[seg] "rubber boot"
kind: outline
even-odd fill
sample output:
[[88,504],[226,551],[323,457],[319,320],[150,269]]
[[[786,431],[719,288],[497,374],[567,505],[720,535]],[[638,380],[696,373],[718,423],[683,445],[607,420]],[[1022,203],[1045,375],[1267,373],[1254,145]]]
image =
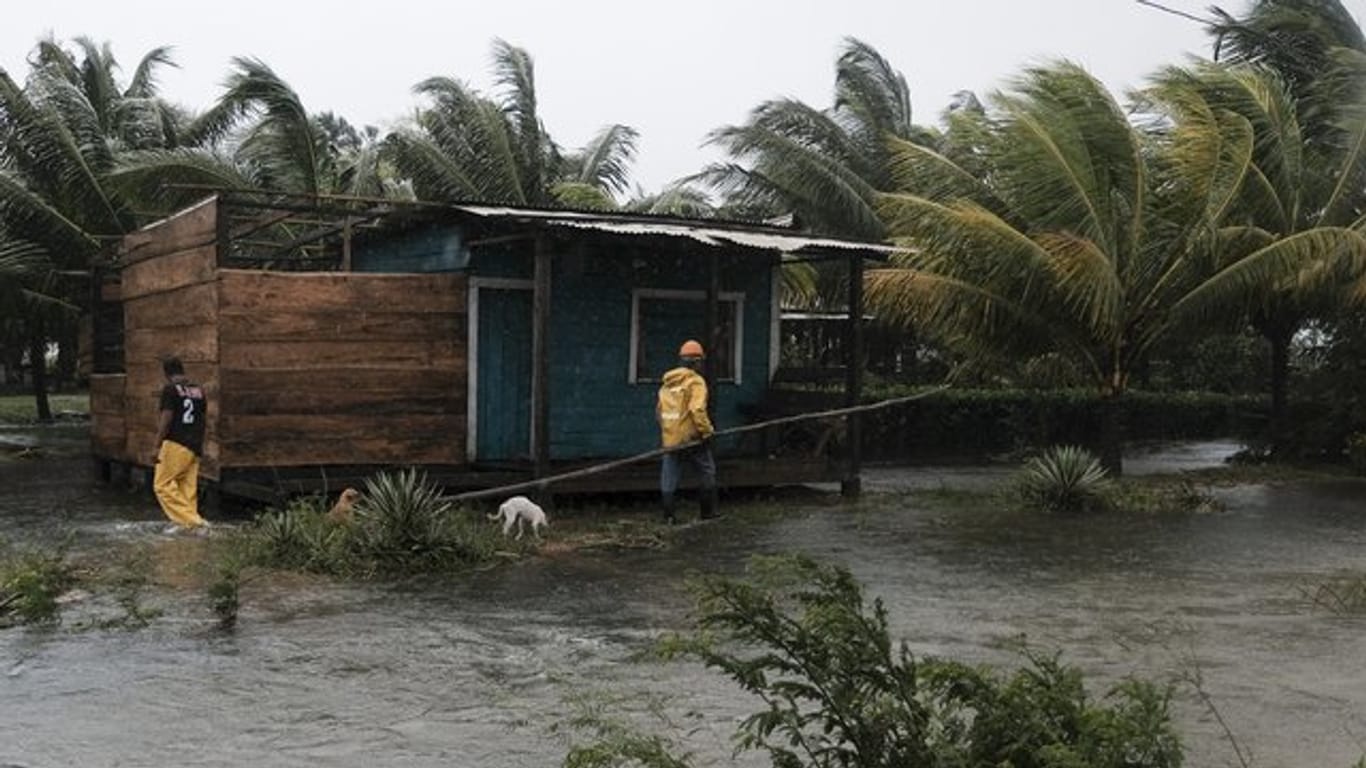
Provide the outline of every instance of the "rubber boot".
[[717,496],[717,489],[704,489],[699,491],[700,513],[700,518],[704,520],[715,518],[719,516],[717,508],[718,503]]
[[671,525],[676,524],[675,503],[673,496],[667,496],[662,498],[662,508],[664,523]]

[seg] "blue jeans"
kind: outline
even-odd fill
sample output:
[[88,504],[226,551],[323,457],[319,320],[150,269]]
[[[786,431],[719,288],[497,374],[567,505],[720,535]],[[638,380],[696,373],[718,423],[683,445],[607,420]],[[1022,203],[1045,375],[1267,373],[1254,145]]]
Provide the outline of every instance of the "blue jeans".
[[700,476],[701,486],[704,491],[713,491],[716,486],[716,476],[715,463],[709,446],[697,446],[665,454],[662,458],[660,481],[661,495],[666,504],[671,502],[678,485],[681,474],[681,464],[685,459],[694,465]]

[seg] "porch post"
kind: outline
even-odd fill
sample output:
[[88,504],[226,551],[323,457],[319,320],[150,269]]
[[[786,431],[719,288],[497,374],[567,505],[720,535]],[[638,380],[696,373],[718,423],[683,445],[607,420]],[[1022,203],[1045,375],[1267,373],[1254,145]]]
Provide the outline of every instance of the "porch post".
[[546,477],[550,471],[549,408],[549,365],[548,361],[551,306],[551,265],[549,245],[545,233],[539,233],[534,240],[534,267],[532,352],[533,361],[531,398],[532,448],[534,463],[534,478]]
[[705,346],[704,373],[709,389],[713,390],[708,400],[708,411],[715,412],[715,392],[718,370],[717,357],[722,351],[718,348],[719,338],[718,330],[720,285],[719,268],[719,256],[717,248],[712,247],[708,249],[708,278],[705,304]]
[[[863,314],[863,257],[861,253],[849,257],[848,313],[846,364],[846,407],[858,406],[861,394],[863,377],[863,350],[864,338],[862,318]],[[840,492],[846,497],[857,498],[861,492],[861,416],[857,412],[847,415],[847,465]]]

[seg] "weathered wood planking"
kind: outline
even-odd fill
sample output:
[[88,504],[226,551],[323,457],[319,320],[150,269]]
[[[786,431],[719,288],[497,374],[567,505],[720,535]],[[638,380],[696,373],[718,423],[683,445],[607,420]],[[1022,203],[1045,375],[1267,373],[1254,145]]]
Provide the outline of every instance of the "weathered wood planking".
[[209,198],[197,205],[147,226],[123,238],[120,259],[126,265],[171,254],[216,244],[219,207],[217,198]]
[[188,325],[213,324],[218,320],[218,285],[214,283],[188,285],[178,290],[145,296],[124,303],[125,329],[132,330],[146,328],[171,327],[180,328]]
[[222,388],[226,396],[237,393],[271,392],[292,393],[348,391],[366,391],[386,394],[455,392],[462,397],[465,390],[465,360],[453,368],[457,374],[456,382],[427,368],[399,368],[368,366],[324,366],[301,368],[270,368],[238,369],[224,368],[221,372]]
[[190,378],[207,388],[208,412],[201,475],[216,480],[219,474],[217,437],[219,346],[217,266],[217,203],[212,200],[124,237],[122,248],[121,294],[124,312],[124,349],[126,378],[123,414],[125,437],[124,451],[130,461],[145,463],[153,452],[158,418],[158,397],[164,381],[160,360],[168,354],[180,357]]
[[123,301],[184,288],[192,285],[210,282],[215,279],[217,248],[214,244],[188,250],[170,253],[128,264],[121,272],[121,293]]
[[246,390],[226,389],[221,402],[224,414],[253,415],[281,414],[314,415],[330,414],[337,415],[418,415],[451,414],[464,407],[465,398],[452,390],[444,391],[406,391],[394,389],[374,390],[347,387],[326,389],[294,389]]
[[463,427],[464,417],[451,414],[419,415],[365,414],[278,414],[246,415],[223,414],[220,418],[221,430],[234,440],[251,441],[267,441],[286,435],[323,441],[333,440],[400,439],[405,436],[426,437],[448,439]]
[[348,364],[419,368],[424,366],[434,372],[454,370],[461,353],[451,340],[389,340],[382,343],[367,343],[343,340],[318,340],[299,338],[293,341],[239,342],[225,340],[220,353],[222,367],[231,369],[276,368],[296,364],[302,367],[311,364],[323,367],[339,367]]
[[302,338],[352,341],[395,340],[410,340],[416,338],[432,338],[451,339],[464,336],[466,331],[464,315],[446,314],[435,316],[396,311],[351,310],[307,312],[284,311],[267,314],[223,314],[219,320],[223,336],[238,341],[290,341]]
[[465,461],[466,357],[465,277],[445,274],[285,273],[239,270],[220,270],[220,372],[224,392],[220,422],[223,467],[276,467],[349,464],[457,464]]
[[453,274],[279,273],[263,271],[224,269],[219,271],[222,290],[220,308],[223,315],[240,314],[260,315],[277,312],[401,312],[413,314],[436,314],[463,315],[466,301],[465,276]]
[[337,466],[342,465],[395,464],[418,465],[450,465],[450,440],[434,436],[420,437],[397,435],[390,437],[336,440],[297,435],[292,437],[281,437],[269,442],[225,438],[222,443],[224,455],[222,466],[226,468],[239,467]]
[[121,461],[131,460],[126,451],[126,427],[124,417],[124,396],[125,376],[121,374],[108,375],[91,375],[89,382],[89,392],[91,419],[91,434],[92,450],[97,457]]

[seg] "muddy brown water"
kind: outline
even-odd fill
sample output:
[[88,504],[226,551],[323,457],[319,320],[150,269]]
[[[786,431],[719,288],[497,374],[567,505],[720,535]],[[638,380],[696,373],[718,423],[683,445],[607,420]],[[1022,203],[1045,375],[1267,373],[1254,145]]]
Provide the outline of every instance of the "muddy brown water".
[[[569,743],[562,722],[589,707],[678,734],[704,765],[762,765],[756,755],[730,760],[730,732],[757,705],[726,681],[692,664],[639,661],[637,657],[663,631],[687,627],[684,577],[695,572],[741,573],[750,554],[801,551],[847,565],[888,608],[895,632],[917,651],[1012,667],[1019,660],[1007,646],[1020,634],[1040,648],[1055,648],[1093,676],[1093,691],[1131,674],[1161,678],[1198,667],[1211,697],[1257,766],[1349,766],[1366,751],[1366,617],[1342,617],[1313,606],[1303,591],[1328,579],[1366,571],[1366,484],[1354,482],[1246,486],[1219,492],[1228,509],[1211,514],[1064,519],[1006,513],[979,499],[923,491],[990,487],[1003,473],[983,468],[870,469],[865,499],[849,507],[819,492],[788,502],[788,514],[753,524],[719,524],[690,530],[667,552],[584,553],[531,560],[454,582],[413,586],[354,585],[285,576],[244,586],[240,625],[231,635],[216,632],[201,593],[169,589],[146,595],[165,614],[141,630],[79,630],[80,603],[61,628],[0,631],[0,766],[238,765],[549,766],[560,764]],[[83,461],[56,450],[45,459],[0,462],[0,534],[13,543],[50,541],[60,528],[80,553],[98,553],[137,543],[171,566],[194,560],[197,542],[160,536],[159,514],[149,499],[95,486]],[[1236,765],[1236,758],[1215,720],[1188,695],[1177,707],[1192,766]],[[1135,471],[1169,471],[1214,463],[1236,446],[1216,443],[1170,447],[1129,462]]]

